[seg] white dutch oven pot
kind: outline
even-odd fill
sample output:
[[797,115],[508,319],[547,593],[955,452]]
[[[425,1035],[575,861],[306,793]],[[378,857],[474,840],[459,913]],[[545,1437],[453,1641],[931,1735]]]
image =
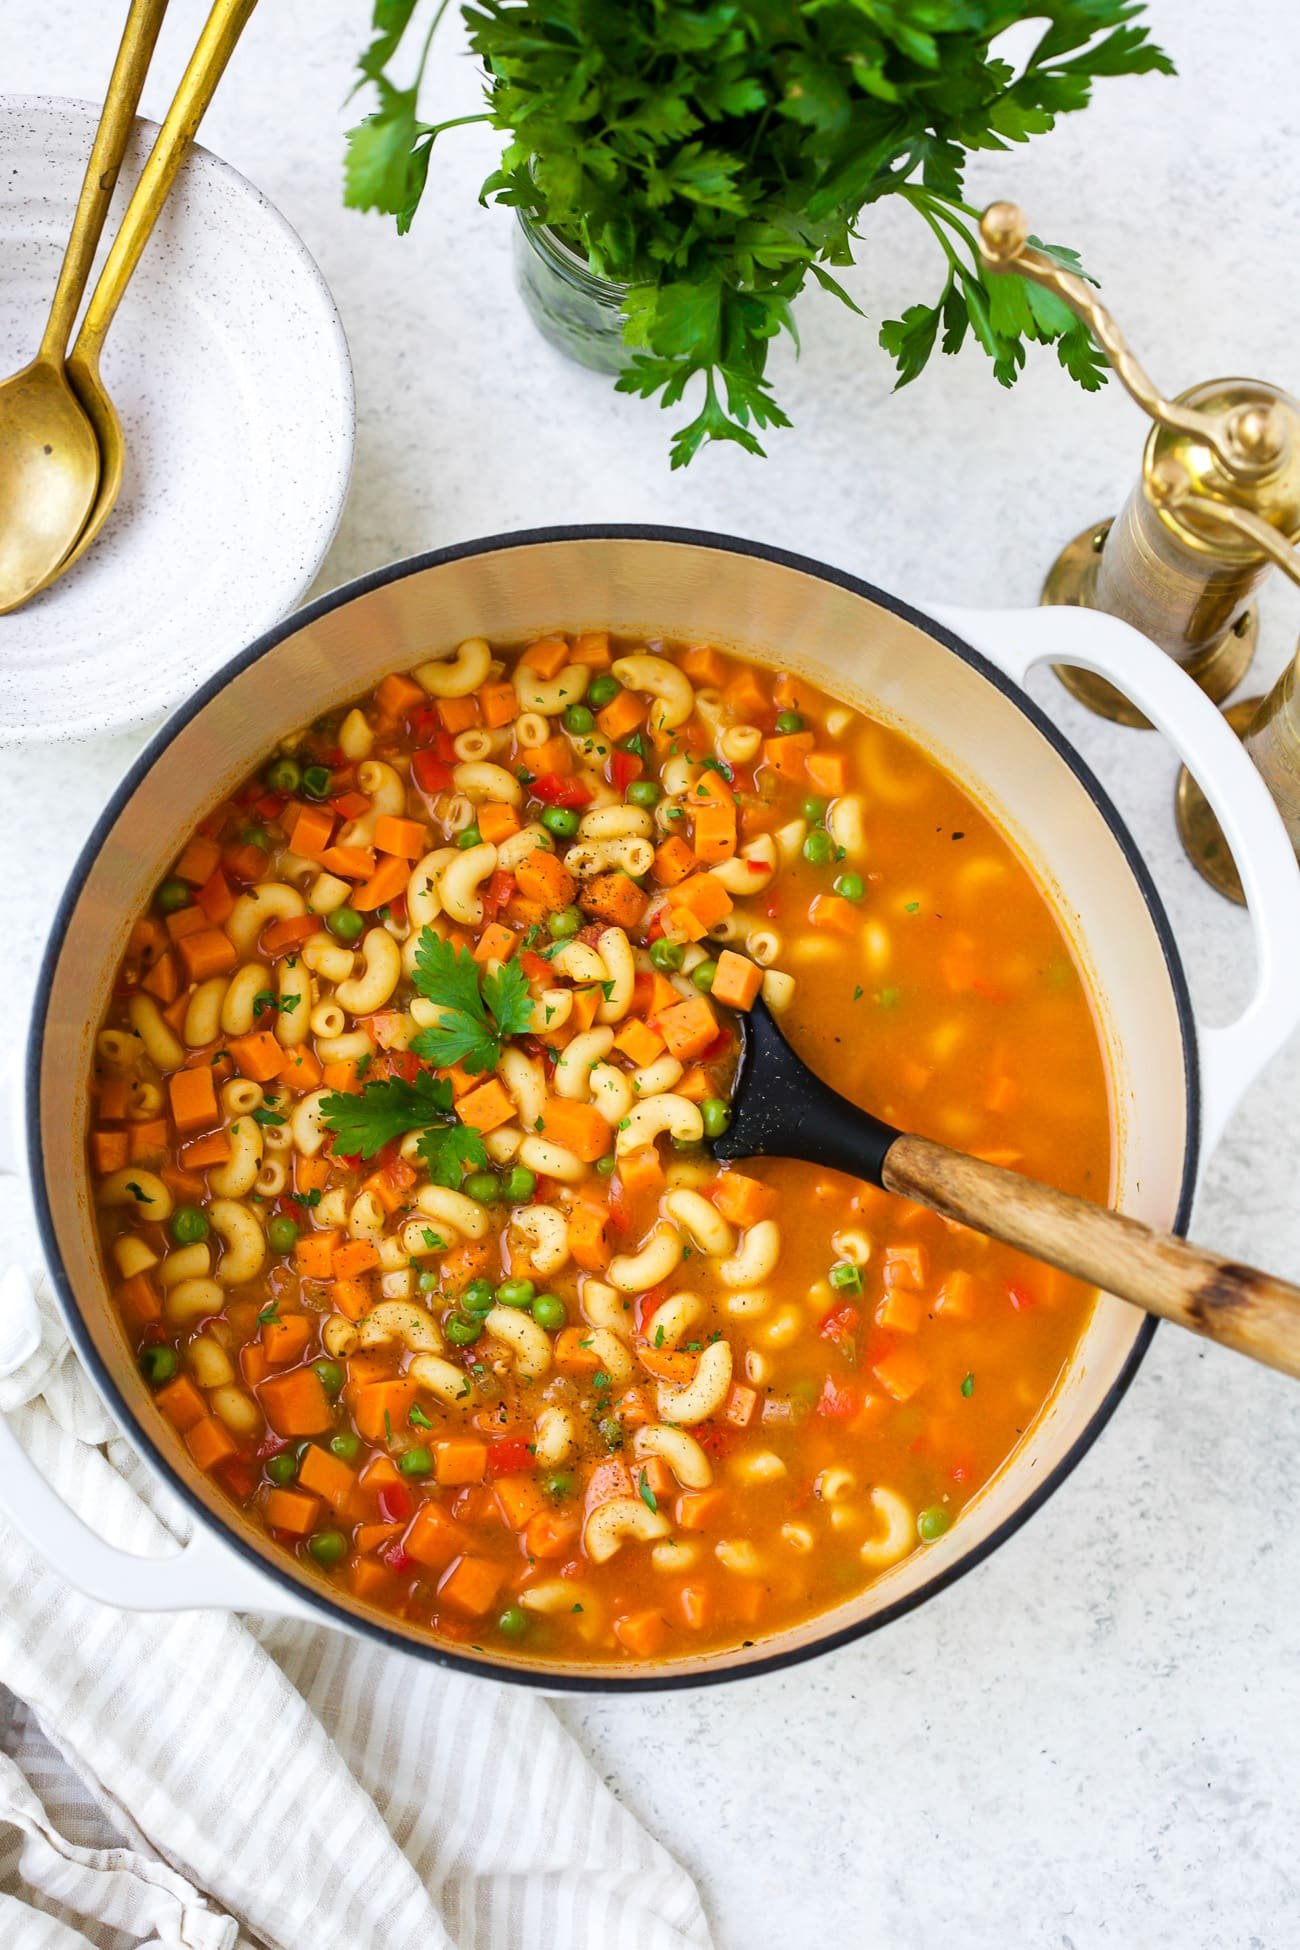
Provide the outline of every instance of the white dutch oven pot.
[[[275,740],[397,670],[475,633],[510,642],[547,629],[597,628],[716,642],[809,677],[898,726],[954,774],[1015,840],[1054,901],[1091,977],[1110,1058],[1116,1134],[1113,1204],[1160,1228],[1184,1229],[1199,1165],[1217,1141],[1237,1100],[1300,1018],[1300,875],[1265,786],[1215,709],[1172,662],[1119,621],[1076,609],[921,614],[847,575],[757,545],[673,530],[572,529],[496,538],[414,559],[368,577],[310,606],[238,657],[167,724],[118,789],[79,861],[56,920],[40,979],[26,1075],[27,1160],[48,1263],[72,1340],[123,1429],[196,1516],[191,1541],[171,1560],[130,1559],[93,1536],[61,1504],[0,1421],[0,1512],[78,1588],[112,1605],[148,1610],[208,1606],[294,1614],[362,1633],[461,1669],[560,1688],[677,1686],[756,1672],[841,1644],[894,1618],[940,1590],[1006,1538],[1065,1479],[1114,1411],[1150,1341],[1155,1322],[1114,1299],[1103,1298],[1059,1391],[1010,1462],[946,1536],[837,1609],[730,1653],[652,1667],[565,1668],[441,1646],[321,1581],[245,1527],[155,1411],[114,1314],[99,1265],[84,1142],[93,1038],[129,928],[198,819],[264,758]],[[1046,659],[1084,666],[1115,682],[1171,740],[1214,804],[1239,865],[1255,928],[1259,986],[1246,1012],[1226,1029],[1197,1024],[1170,928],[1137,849],[1095,778],[1019,687],[1029,668]]]

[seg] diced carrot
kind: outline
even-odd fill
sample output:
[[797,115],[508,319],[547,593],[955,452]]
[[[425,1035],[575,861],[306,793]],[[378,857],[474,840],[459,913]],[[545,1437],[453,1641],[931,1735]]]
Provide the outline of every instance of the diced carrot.
[[750,1226],[769,1213],[776,1195],[767,1184],[738,1172],[729,1170],[722,1173],[711,1188],[708,1194],[717,1208],[730,1223],[741,1228]]
[[157,960],[142,982],[143,989],[166,1005],[175,1001],[180,991],[180,976],[175,955],[169,950]]
[[259,1342],[247,1342],[239,1349],[239,1365],[241,1374],[247,1386],[254,1388],[265,1379],[270,1370],[270,1366],[264,1346]]
[[[190,999],[188,991],[179,995],[175,1001],[163,1008],[162,1015],[177,1036],[182,1036]],[[188,1058],[186,1062],[192,1062],[194,1058]]]
[[378,856],[372,847],[353,844],[336,844],[325,849],[318,857],[318,863],[324,871],[344,880],[367,881],[376,871]]
[[517,944],[517,938],[513,930],[493,921],[483,931],[473,951],[473,959],[481,965],[491,960],[502,962],[509,958]]
[[228,1162],[232,1149],[229,1138],[225,1131],[215,1131],[193,1140],[182,1146],[178,1154],[180,1161],[188,1172],[195,1173],[217,1167]]
[[680,657],[680,666],[686,676],[698,687],[708,689],[720,689],[725,682],[726,668],[723,658],[716,648],[710,645],[692,646]]
[[128,1133],[123,1130],[95,1130],[91,1138],[91,1151],[94,1168],[99,1174],[106,1174],[120,1169],[128,1163],[129,1153]]
[[498,844],[520,830],[520,820],[513,807],[501,803],[485,802],[478,809],[478,818],[477,822],[482,839],[487,843]]
[[234,909],[235,897],[223,872],[218,867],[196,894],[196,902],[210,926],[222,927]]
[[485,1473],[487,1453],[487,1445],[476,1437],[458,1436],[433,1442],[434,1481],[441,1486],[459,1486],[482,1481]]
[[272,960],[294,951],[320,929],[321,921],[318,915],[289,916],[271,923],[261,932],[258,950]]
[[131,1162],[159,1162],[167,1154],[168,1132],[165,1120],[158,1119],[132,1124],[129,1133]]
[[651,871],[653,879],[661,886],[674,886],[679,884],[691,874],[696,864],[695,856],[691,848],[684,839],[674,835],[661,843],[656,850]]
[[515,1105],[499,1080],[494,1077],[461,1097],[457,1105],[457,1111],[462,1123],[472,1126],[481,1133],[487,1133],[511,1121],[516,1113]]
[[707,1071],[701,1065],[696,1065],[687,1071],[674,1087],[675,1094],[685,1096],[688,1100],[700,1104],[708,1097],[714,1094],[714,1087]]
[[178,1131],[187,1132],[208,1128],[218,1121],[218,1108],[210,1066],[202,1068],[176,1070],[167,1078],[172,1118]]
[[262,1340],[269,1366],[285,1367],[300,1361],[312,1337],[312,1323],[304,1313],[286,1315],[262,1324]]
[[269,1377],[258,1389],[259,1400],[269,1423],[278,1435],[288,1438],[314,1435],[330,1429],[333,1423],[331,1403],[319,1378],[311,1367],[298,1367]]
[[574,877],[553,854],[539,847],[527,855],[514,870],[518,889],[525,899],[537,901],[549,911],[557,911],[572,904],[576,883]]
[[721,881],[711,873],[701,872],[668,889],[669,904],[674,908],[685,907],[706,930],[730,914],[733,904]]
[[438,1585],[438,1601],[471,1618],[480,1617],[489,1611],[496,1601],[505,1580],[504,1568],[491,1560],[466,1554],[461,1557],[444,1575]]
[[268,1493],[264,1508],[265,1519],[269,1527],[296,1536],[306,1536],[314,1529],[321,1510],[321,1498],[294,1489],[276,1488]]
[[687,1530],[698,1530],[707,1528],[719,1515],[724,1501],[724,1494],[720,1489],[712,1488],[707,1490],[685,1493],[678,1497],[675,1512],[675,1522],[679,1528]]
[[265,1082],[278,1075],[284,1053],[282,1046],[270,1031],[261,1028],[233,1038],[228,1045],[229,1052],[241,1075],[257,1082]]
[[373,843],[379,852],[411,860],[419,859],[429,850],[425,827],[417,820],[384,814],[376,817],[373,829]]
[[846,763],[843,753],[832,751],[812,751],[806,757],[805,768],[809,782],[830,798],[844,792],[846,781]]
[[283,814],[289,850],[315,862],[329,845],[335,822],[335,816],[329,807],[296,803]]
[[724,699],[740,721],[754,721],[769,709],[769,698],[753,669],[746,666],[734,674],[727,682],[724,689]]
[[119,1121],[125,1118],[127,1106],[127,1084],[124,1078],[106,1078],[97,1083],[97,1110],[100,1117],[109,1121]]
[[589,1272],[602,1272],[607,1267],[610,1257],[606,1234],[609,1218],[608,1208],[583,1200],[575,1206],[568,1219],[567,1239],[571,1255],[579,1267]]
[[928,1304],[924,1294],[906,1287],[896,1286],[888,1290],[875,1312],[875,1320],[882,1327],[905,1333],[916,1333],[925,1317]]
[[[348,1574],[350,1590],[359,1601],[377,1604],[394,1586],[394,1574],[382,1559],[371,1556],[361,1556],[351,1565]],[[366,1526],[367,1531],[388,1526]],[[378,1549],[378,1543],[370,1544],[370,1550]]]
[[484,683],[479,692],[483,723],[490,728],[498,728],[511,722],[517,717],[519,709],[518,699],[513,686],[508,680]]
[[757,1403],[757,1395],[755,1390],[743,1384],[733,1383],[723,1407],[723,1419],[737,1427],[747,1427],[752,1419]]
[[427,1569],[442,1570],[461,1554],[470,1542],[468,1536],[440,1505],[431,1501],[425,1503],[416,1511],[402,1539],[402,1549],[412,1558]]
[[736,805],[735,796],[731,786],[723,773],[712,766],[705,766],[695,775],[690,789],[689,802],[693,815],[704,808],[717,808],[730,809],[734,820]]
[[206,1402],[196,1385],[186,1376],[182,1375],[158,1391],[154,1398],[159,1408],[174,1428],[183,1433],[197,1423],[207,1412]]
[[333,1274],[333,1252],[340,1236],[336,1228],[301,1234],[294,1244],[294,1267],[302,1279],[329,1280]]
[[195,886],[201,886],[207,881],[220,864],[220,846],[211,839],[198,836],[191,840],[173,868],[174,876]]
[[386,1440],[389,1432],[404,1427],[419,1391],[417,1383],[407,1377],[395,1377],[386,1380],[370,1383],[357,1391],[354,1414],[358,1431],[365,1440],[377,1443]]
[[676,1491],[676,1481],[669,1466],[661,1457],[652,1456],[636,1466],[635,1477],[638,1494],[642,1494],[647,1488],[661,1505],[671,1500]]
[[215,1415],[206,1414],[183,1433],[185,1443],[196,1465],[207,1472],[237,1453],[237,1446],[227,1428]]
[[974,1310],[974,1283],[972,1275],[964,1269],[955,1269],[945,1276],[935,1301],[935,1312],[957,1319],[970,1319]]
[[661,1191],[665,1182],[663,1167],[656,1146],[650,1144],[623,1154],[618,1160],[618,1176],[625,1190],[631,1195]]
[[358,1073],[358,1058],[346,1058],[322,1065],[322,1080],[324,1087],[332,1093],[343,1094],[355,1094],[361,1091],[362,1085]]
[[762,982],[762,970],[751,959],[725,948],[719,955],[717,969],[709,992],[713,1000],[742,1011],[750,1011],[760,991]]
[[335,1279],[330,1282],[329,1299],[333,1309],[353,1321],[361,1320],[370,1310],[373,1304],[373,1296],[369,1288],[357,1279]]
[[855,903],[833,893],[818,893],[812,902],[809,911],[809,918],[815,928],[852,937],[860,924],[860,912]]
[[373,1243],[367,1240],[348,1240],[334,1249],[332,1257],[332,1269],[335,1279],[354,1279],[379,1264],[379,1253]]
[[295,1153],[293,1163],[294,1189],[305,1195],[314,1190],[322,1189],[330,1176],[331,1166],[330,1160],[325,1157],[307,1158]]
[[689,1583],[679,1587],[677,1594],[678,1607],[684,1624],[692,1630],[703,1630],[711,1621],[713,1608],[710,1590],[705,1584]]
[[718,1037],[718,1024],[709,1003],[703,996],[685,999],[657,1016],[656,1023],[670,1054],[682,1061],[689,1061],[701,1055]]
[[167,916],[166,929],[169,940],[174,943],[186,935],[201,931],[208,925],[207,918],[202,909],[197,904],[175,911]]
[[905,1245],[894,1244],[885,1248],[882,1275],[885,1288],[904,1287],[918,1291],[923,1290],[927,1282],[929,1266],[929,1255],[923,1243],[912,1243]]
[[410,879],[411,871],[410,861],[390,856],[384,856],[370,879],[354,890],[351,904],[358,912],[369,913],[403,895]]
[[[405,1480],[390,1457],[382,1454],[374,1454],[365,1464],[360,1475],[360,1484],[370,1493],[377,1494],[380,1489],[402,1484]],[[370,1371],[378,1366],[381,1356],[354,1356],[348,1358],[349,1371],[362,1376],[369,1375],[371,1379],[377,1377]]]
[[368,1554],[379,1550],[399,1534],[401,1526],[397,1523],[379,1521],[358,1525],[354,1535],[355,1547],[359,1553]]
[[233,968],[239,959],[237,951],[227,935],[220,930],[206,928],[182,938],[178,945],[178,951],[188,979],[192,983],[198,983]]
[[278,1074],[279,1078],[292,1092],[301,1093],[317,1088],[322,1079],[321,1065],[314,1052],[306,1047],[284,1050]]
[[814,744],[814,735],[809,732],[799,732],[764,738],[762,749],[766,762],[783,777],[798,782],[805,778],[807,756]]
[[404,1202],[403,1189],[396,1184],[386,1168],[368,1176],[363,1185],[363,1189],[373,1194],[380,1202],[389,1214],[396,1212]]
[[657,1421],[658,1416],[644,1387],[634,1384],[623,1391],[616,1401],[616,1413],[626,1429],[634,1430]]
[[594,1464],[590,1471],[584,1489],[584,1508],[588,1512],[605,1502],[633,1494],[632,1479],[627,1465],[618,1457],[608,1457]]
[[376,691],[376,704],[385,717],[392,719],[399,718],[416,706],[425,702],[425,693],[418,683],[405,674],[391,673],[382,680]]
[[872,1371],[875,1377],[895,1401],[904,1402],[910,1399],[924,1383],[927,1377],[926,1362],[909,1345],[891,1351],[874,1364]]
[[459,1107],[459,1100],[474,1090],[480,1084],[478,1076],[470,1074],[458,1065],[453,1065],[439,1070],[437,1075],[451,1084],[453,1096]]
[[658,1380],[669,1382],[675,1386],[684,1386],[693,1379],[696,1367],[696,1357],[685,1351],[656,1348],[646,1342],[637,1342],[635,1352],[642,1366]]
[[735,806],[699,805],[694,809],[692,843],[693,851],[700,862],[707,864],[720,863],[731,858],[736,851],[737,837]]
[[147,1272],[142,1271],[121,1282],[114,1290],[114,1297],[127,1325],[137,1332],[161,1318],[162,1308],[158,1294]]
[[299,1463],[297,1480],[303,1489],[320,1496],[337,1512],[344,1513],[349,1509],[357,1489],[357,1475],[345,1463],[319,1444],[312,1443],[305,1449]]
[[579,1374],[592,1374],[601,1368],[601,1360],[589,1344],[589,1330],[582,1327],[570,1326],[559,1330],[553,1345],[553,1358],[556,1366],[562,1373]]
[[580,1534],[580,1526],[576,1518],[552,1509],[543,1508],[538,1510],[528,1521],[525,1531],[525,1549],[529,1558],[541,1561],[569,1556]]
[[668,1621],[659,1609],[646,1609],[621,1615],[614,1622],[614,1633],[620,1644],[635,1657],[642,1659],[653,1659],[662,1652],[667,1642],[669,1630]]
[[594,876],[584,883],[578,898],[583,911],[630,931],[639,924],[648,904],[646,893],[623,871],[615,870]]
[[570,1151],[584,1163],[593,1163],[611,1148],[610,1125],[593,1104],[549,1096],[544,1103],[542,1115],[542,1136]]
[[529,770],[537,777],[554,774],[564,777],[573,771],[574,762],[572,749],[564,737],[557,734],[547,739],[542,745],[529,749]]
[[611,657],[608,632],[604,631],[582,632],[575,638],[568,655],[571,663],[599,671],[609,668]]
[[438,718],[444,730],[448,733],[454,735],[477,726],[480,721],[479,705],[476,697],[471,694],[466,696],[438,698],[435,705]]
[[593,986],[578,989],[573,992],[573,1005],[567,1026],[571,1027],[575,1035],[591,1027],[599,1011],[603,998],[602,990]]
[[631,691],[623,690],[607,705],[596,714],[596,721],[604,737],[614,744],[637,730],[647,719],[648,707],[644,700]]
[[564,637],[551,635],[535,640],[521,654],[518,661],[532,669],[536,670],[543,679],[553,679],[570,659],[569,645]]
[[656,1060],[663,1052],[665,1045],[663,1036],[651,1025],[637,1018],[633,1018],[628,1021],[615,1039],[614,1048],[618,1050],[637,1066],[647,1066]]
[[493,1485],[495,1497],[504,1520],[513,1529],[522,1531],[533,1516],[545,1506],[545,1493],[534,1476],[524,1473],[513,1473],[498,1477]]
[[805,715],[813,715],[818,707],[818,698],[810,684],[790,673],[785,672],[778,674],[773,684],[772,699],[777,711],[789,710]]

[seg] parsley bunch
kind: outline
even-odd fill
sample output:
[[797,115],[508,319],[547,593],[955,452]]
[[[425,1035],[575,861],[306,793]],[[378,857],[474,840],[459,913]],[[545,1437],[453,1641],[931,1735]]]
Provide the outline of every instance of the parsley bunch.
[[[1087,107],[1094,78],[1174,70],[1136,19],[1142,0],[467,0],[462,12],[487,76],[485,115],[509,140],[482,193],[554,229],[604,277],[628,286],[624,338],[633,356],[617,387],[675,406],[698,380],[699,412],[672,437],[672,465],[687,464],[704,442],[721,439],[762,454],[756,430],[790,424],[765,375],[770,344],[784,330],[798,341],[791,306],[810,278],[857,310],[830,269],[852,263],[864,213],[884,195],[900,196],[930,229],[942,258],[938,293],[879,328],[904,385],[921,370],[937,343],[953,354],[969,336],[988,354],[1001,384],[1015,381],[1029,341],[1055,344],[1062,364],[1088,390],[1103,383],[1103,360],[1082,326],[1057,300],[1016,276],[983,273],[962,182],[970,151],[1003,150],[1052,128],[1058,115]],[[420,201],[435,139],[452,124],[419,119],[420,84],[430,38],[449,1],[437,5],[412,87],[397,88],[386,73],[420,0],[374,0],[374,41],[360,60],[361,82],[377,91],[377,110],[349,135],[345,201],[392,214],[405,232]],[[1004,29],[1028,19],[1046,22],[1036,46],[1019,70],[991,48]]]

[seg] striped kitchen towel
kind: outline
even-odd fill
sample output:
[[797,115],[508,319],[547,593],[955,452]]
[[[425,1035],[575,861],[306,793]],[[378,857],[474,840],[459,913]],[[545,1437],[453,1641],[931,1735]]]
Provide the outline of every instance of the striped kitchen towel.
[[[9,1692],[9,1729],[0,1715],[0,1944],[7,1950],[458,1950],[708,1950],[710,1936],[693,1883],[607,1791],[542,1699],[518,1689],[462,1678],[321,1627],[212,1613],[124,1614],[82,1597],[0,1526],[0,1686]],[[188,1516],[124,1443],[68,1349],[48,1298],[41,1346],[19,1372],[0,1382],[0,1406],[41,1468],[72,1508],[104,1537],[137,1554],[162,1554],[187,1533]]]

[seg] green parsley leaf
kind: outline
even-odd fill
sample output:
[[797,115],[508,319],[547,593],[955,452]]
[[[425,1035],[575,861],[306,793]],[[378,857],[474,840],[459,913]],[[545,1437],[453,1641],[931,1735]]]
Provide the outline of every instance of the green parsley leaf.
[[278,1311],[278,1302],[273,1302],[260,1312],[256,1318],[259,1325],[273,1324],[278,1323],[281,1318]]
[[127,1188],[139,1204],[155,1202],[152,1196],[145,1192],[143,1188],[135,1181],[127,1181]]
[[531,1021],[532,1003],[525,975],[514,960],[482,976],[470,952],[440,938],[426,925],[418,940],[413,979],[418,992],[441,1011],[437,1025],[423,1030],[411,1042],[413,1053],[441,1068],[459,1064],[473,1075],[493,1069],[500,1057],[503,1040],[523,1032]]
[[333,1093],[321,1100],[320,1118],[336,1137],[336,1154],[367,1159],[392,1141],[448,1118],[452,1107],[451,1083],[421,1070],[412,1084],[396,1077],[369,1083],[358,1093]]
[[968,1398],[973,1394],[974,1388],[974,1376],[972,1372],[968,1372],[965,1376],[960,1386],[960,1391],[963,1397]]
[[429,1429],[435,1426],[433,1422],[417,1404],[413,1404],[409,1411],[408,1420],[411,1425],[424,1429]]
[[656,1496],[648,1481],[647,1471],[643,1468],[639,1473],[638,1482],[638,1493],[641,1499],[651,1511],[657,1513],[659,1507]]
[[458,1188],[466,1172],[483,1168],[487,1163],[487,1154],[481,1135],[471,1127],[457,1123],[433,1125],[422,1134],[417,1149],[434,1183],[453,1190]]
[[255,1122],[261,1126],[270,1127],[284,1126],[286,1119],[265,1105],[260,1105],[255,1107],[252,1113]]

